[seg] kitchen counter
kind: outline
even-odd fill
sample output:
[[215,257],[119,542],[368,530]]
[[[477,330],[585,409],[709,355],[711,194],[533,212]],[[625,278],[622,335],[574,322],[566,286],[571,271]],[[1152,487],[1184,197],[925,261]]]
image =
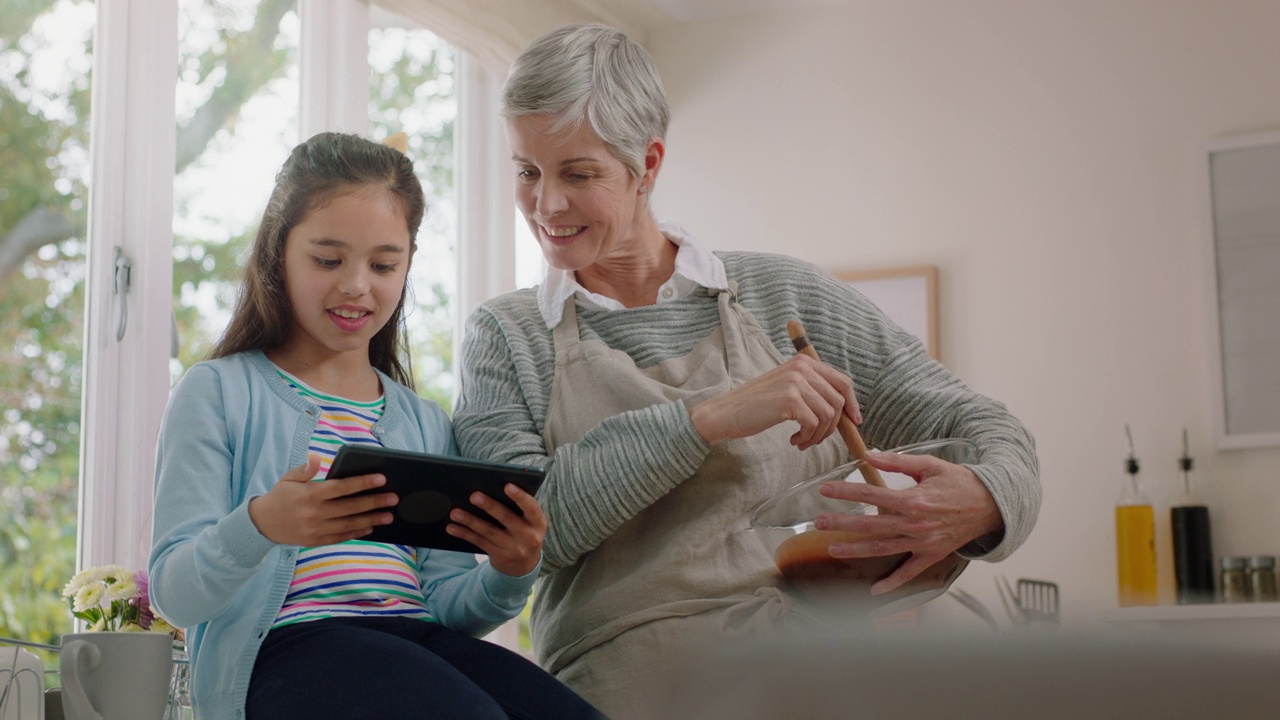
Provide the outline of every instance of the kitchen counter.
[[1184,605],[1164,605],[1118,608],[1101,611],[1097,618],[1103,622],[1141,632],[1156,632],[1191,638],[1223,639],[1270,647],[1280,647],[1280,602],[1250,602],[1246,603],[1223,603]]

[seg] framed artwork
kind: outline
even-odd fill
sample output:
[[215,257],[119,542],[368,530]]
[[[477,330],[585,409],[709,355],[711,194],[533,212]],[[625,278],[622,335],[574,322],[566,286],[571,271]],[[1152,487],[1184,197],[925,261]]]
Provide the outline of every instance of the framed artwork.
[[1280,446],[1280,312],[1280,181],[1280,131],[1225,138],[1211,143],[1206,156],[1209,246],[1205,265],[1209,270],[1211,338],[1207,344],[1210,352],[1217,447],[1223,449]]
[[872,301],[892,320],[904,329],[920,338],[931,356],[939,360],[938,302],[937,295],[937,267],[930,265],[924,265],[865,271],[839,272],[834,275],[849,284]]

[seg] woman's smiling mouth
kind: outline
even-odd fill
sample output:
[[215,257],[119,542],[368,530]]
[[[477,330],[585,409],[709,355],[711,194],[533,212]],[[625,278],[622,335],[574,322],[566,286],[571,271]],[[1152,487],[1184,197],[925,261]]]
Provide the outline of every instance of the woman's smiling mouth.
[[586,229],[586,226],[565,226],[553,227],[541,226],[542,231],[551,238],[556,239],[563,239],[573,237]]

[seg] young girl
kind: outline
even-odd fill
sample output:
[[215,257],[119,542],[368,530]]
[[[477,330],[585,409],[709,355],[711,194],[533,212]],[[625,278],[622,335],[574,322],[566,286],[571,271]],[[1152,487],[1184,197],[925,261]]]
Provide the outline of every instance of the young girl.
[[521,611],[538,571],[546,522],[536,499],[510,484],[505,491],[522,509],[523,517],[479,494],[471,498],[501,524],[496,526],[454,509],[449,532],[486,550],[490,561],[477,564],[474,555],[361,541],[375,526],[390,523],[393,493],[353,494],[385,484],[381,474],[321,483],[338,446],[354,442],[424,452],[457,454],[449,420],[440,408],[414,394],[402,323],[406,279],[424,209],[423,193],[409,159],[398,151],[350,135],[323,133],[296,147],[280,172],[256,238],[233,320],[208,360],[191,368],[172,393],[160,433],[155,494],[154,543],[149,566],[153,606],[187,632],[195,706],[201,720],[308,718],[599,718],[595,710],[528,660],[475,637],[491,630]]

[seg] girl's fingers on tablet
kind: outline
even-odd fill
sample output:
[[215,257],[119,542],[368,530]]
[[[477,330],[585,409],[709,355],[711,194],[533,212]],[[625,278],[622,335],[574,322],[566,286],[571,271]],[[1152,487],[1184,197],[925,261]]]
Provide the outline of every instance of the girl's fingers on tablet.
[[488,514],[503,528],[509,528],[519,520],[519,515],[502,503],[497,501],[482,493],[476,492],[471,495],[469,499],[476,506]]
[[386,485],[386,477],[379,473],[348,477],[325,482],[320,486],[330,493],[330,498],[340,498]]
[[337,517],[345,517],[362,515],[369,512],[389,508],[398,504],[399,498],[394,492],[386,492],[352,498],[339,499],[331,502]]
[[456,508],[450,512],[449,517],[452,523],[465,528],[475,535],[486,538],[492,538],[501,531],[490,523],[460,509]]
[[504,491],[508,497],[514,500],[521,509],[525,520],[536,525],[545,521],[540,505],[534,496],[513,483],[509,483],[504,486]]
[[[467,526],[458,522],[450,522],[445,529],[448,534],[471,543],[481,549],[486,553],[491,554],[495,549],[493,543],[484,536]],[[451,513],[451,519],[455,519]]]

